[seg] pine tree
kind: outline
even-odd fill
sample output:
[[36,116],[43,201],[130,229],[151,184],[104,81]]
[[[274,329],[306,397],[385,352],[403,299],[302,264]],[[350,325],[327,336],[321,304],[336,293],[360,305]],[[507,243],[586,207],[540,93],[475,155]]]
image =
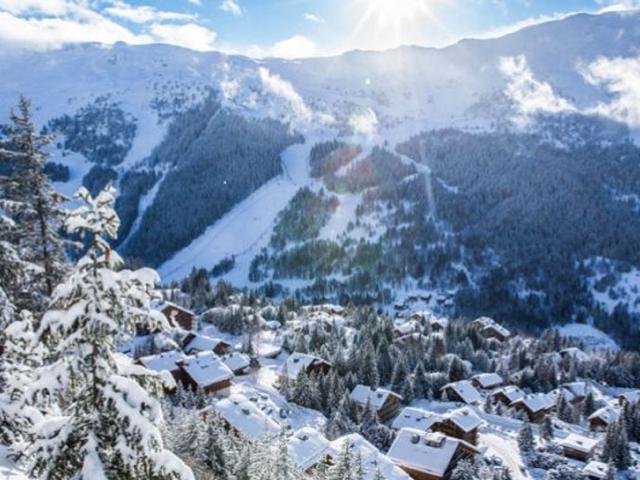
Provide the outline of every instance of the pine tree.
[[345,439],[339,454],[334,465],[329,468],[328,475],[328,480],[354,480],[353,475],[355,471],[353,454],[352,454],[349,440]]
[[469,459],[463,458],[457,464],[453,470],[450,477],[451,480],[475,480],[478,478],[476,469],[473,463]]
[[7,127],[8,139],[0,145],[0,158],[11,165],[11,176],[2,183],[3,191],[7,200],[20,202],[22,208],[14,212],[13,218],[20,232],[20,254],[26,260],[42,268],[35,281],[31,286],[32,291],[41,295],[34,297],[30,304],[22,307],[37,311],[43,306],[45,298],[51,295],[54,287],[62,278],[65,272],[64,255],[64,244],[59,234],[67,214],[62,205],[66,199],[52,189],[50,180],[45,171],[45,166],[48,156],[44,148],[52,142],[52,138],[45,135],[38,135],[32,121],[30,102],[22,96],[19,101],[17,112],[11,112],[11,124]]
[[552,440],[554,436],[553,424],[552,419],[549,415],[544,417],[543,421],[540,426],[540,437],[546,441]]
[[596,410],[594,397],[592,392],[590,390],[587,395],[583,404],[582,413],[585,418],[589,417],[592,413]]
[[448,372],[449,382],[456,382],[464,379],[467,377],[467,373],[466,368],[462,360],[457,356],[453,356],[449,366]]
[[408,376],[408,370],[406,362],[405,355],[401,353],[397,358],[393,371],[391,378],[391,389],[395,392],[399,392],[401,391]]
[[608,466],[606,474],[606,480],[616,480],[617,478],[617,471],[616,467],[614,463],[610,461],[608,464]]
[[532,452],[535,446],[534,438],[532,429],[530,423],[525,422],[521,427],[518,433],[518,445],[522,454],[526,455]]
[[59,400],[61,415],[39,425],[36,439],[29,453],[33,462],[31,474],[44,479],[74,478],[79,480],[128,478],[191,479],[193,474],[180,460],[164,448],[158,427],[162,420],[161,406],[145,389],[161,392],[160,376],[145,375],[118,360],[116,345],[135,333],[136,325],[143,325],[152,330],[169,327],[162,313],[151,311],[150,303],[157,274],[149,269],[116,271],[123,262],[109,246],[108,239],[116,237],[119,221],[114,209],[115,189],[109,185],[95,199],[83,188],[76,197],[86,204],[72,213],[67,223],[68,233],[87,237],[89,248],[67,280],[55,289],[50,310],[44,314],[37,337],[50,348],[53,362],[48,371],[55,374],[36,386],[36,397],[54,393]]

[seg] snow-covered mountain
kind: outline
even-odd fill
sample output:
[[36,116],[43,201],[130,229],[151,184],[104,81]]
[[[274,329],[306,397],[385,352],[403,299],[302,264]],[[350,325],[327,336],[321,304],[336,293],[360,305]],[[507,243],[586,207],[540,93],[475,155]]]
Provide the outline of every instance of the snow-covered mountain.
[[[69,195],[83,182],[94,189],[115,177],[122,193],[118,206],[123,222],[119,248],[126,254],[157,266],[167,281],[183,279],[193,267],[218,268],[218,273],[237,284],[254,285],[272,279],[291,288],[308,286],[318,279],[348,282],[356,265],[352,262],[311,277],[300,272],[284,275],[278,257],[303,241],[333,242],[348,250],[357,242],[379,245],[407,222],[380,209],[367,212],[364,203],[369,188],[382,186],[382,176],[363,189],[335,187],[356,163],[369,160],[373,169],[397,161],[370,156],[377,145],[397,154],[406,174],[394,180],[396,187],[426,180],[422,215],[435,225],[434,244],[456,235],[468,236],[449,213],[454,202],[471,194],[470,186],[450,182],[467,180],[426,157],[438,149],[420,153],[420,142],[406,143],[415,134],[441,128],[455,128],[462,132],[534,132],[560,151],[589,137],[600,141],[634,135],[640,122],[640,107],[629,102],[637,93],[640,35],[640,13],[581,14],[527,28],[499,39],[465,40],[444,49],[404,47],[384,52],[352,52],[336,57],[289,61],[277,59],[258,60],[212,52],[199,52],[163,45],[81,45],[50,52],[0,52],[0,112],[8,112],[22,93],[34,101],[37,122],[60,134],[52,160],[70,169],[56,186]],[[316,230],[303,239],[289,238],[283,247],[273,248],[274,229],[288,212],[295,218],[297,192],[307,186],[314,195],[328,189],[337,201]],[[335,171],[331,186],[325,177],[312,176],[308,158],[315,144],[336,139],[359,148],[359,154]],[[448,277],[463,276],[472,284],[487,274],[489,264],[470,266],[463,255],[452,260]],[[405,281],[385,275],[383,281],[420,289],[440,282],[430,268],[414,271]],[[640,195],[635,179],[624,182],[616,175],[606,186],[616,199]],[[550,127],[550,114],[566,118],[596,115],[607,120],[607,128],[568,121]],[[537,290],[531,281],[512,277],[516,295],[535,296]],[[576,261],[606,256],[606,249],[595,247]],[[506,254],[492,244],[482,246],[493,260]],[[519,137],[517,148],[528,150],[529,141]],[[531,119],[545,116],[544,126]],[[405,190],[402,201],[412,202]]]

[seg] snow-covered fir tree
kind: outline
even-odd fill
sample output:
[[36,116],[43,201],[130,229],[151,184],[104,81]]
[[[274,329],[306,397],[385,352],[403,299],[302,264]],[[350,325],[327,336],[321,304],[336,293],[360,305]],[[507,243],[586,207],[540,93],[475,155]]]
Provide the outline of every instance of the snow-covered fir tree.
[[518,445],[522,453],[526,455],[532,452],[535,446],[532,428],[530,423],[524,422],[518,433]]
[[12,111],[10,116],[11,122],[6,128],[8,138],[0,144],[0,158],[11,174],[2,178],[2,195],[5,200],[16,202],[21,207],[12,209],[10,213],[20,234],[19,253],[23,259],[41,267],[40,275],[35,276],[30,286],[31,300],[28,304],[19,307],[40,310],[64,274],[66,266],[64,262],[64,243],[60,235],[66,214],[63,203],[66,199],[52,188],[50,178],[45,172],[45,166],[48,156],[44,148],[53,141],[50,136],[38,134],[32,120],[30,103],[26,98],[21,97],[16,111]]
[[161,391],[160,377],[119,357],[116,345],[134,333],[137,325],[144,325],[151,330],[168,328],[167,320],[158,312],[152,311],[150,305],[157,274],[151,269],[117,271],[123,262],[109,245],[109,240],[116,237],[119,221],[114,209],[115,189],[110,184],[94,199],[84,188],[76,195],[84,204],[72,213],[67,222],[67,231],[85,238],[89,247],[68,278],[54,290],[50,309],[44,314],[37,337],[50,348],[52,363],[48,369],[49,375],[36,382],[35,396],[52,395],[60,405],[61,415],[46,420],[37,426],[35,440],[29,452],[32,474],[43,479],[76,479],[80,480],[111,479],[192,479],[192,473],[179,458],[164,448],[159,429],[162,419],[161,405],[147,391]]

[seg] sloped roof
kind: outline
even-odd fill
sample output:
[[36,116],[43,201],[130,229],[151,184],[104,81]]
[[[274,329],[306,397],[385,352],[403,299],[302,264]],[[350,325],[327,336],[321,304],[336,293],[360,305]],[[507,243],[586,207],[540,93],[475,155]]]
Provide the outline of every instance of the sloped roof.
[[492,393],[494,396],[500,393],[504,394],[506,396],[510,403],[512,403],[525,397],[525,393],[519,387],[511,385],[512,386],[507,386],[499,389]]
[[237,352],[230,353],[232,354],[225,355],[221,357],[224,363],[233,371],[246,368],[250,366],[251,360],[248,355]]
[[328,362],[318,357],[309,354],[294,352],[289,356],[280,369],[283,373],[286,368],[287,376],[291,379],[296,379],[301,370],[306,369],[311,365],[317,362],[321,362],[330,365]]
[[511,404],[522,404],[526,406],[531,412],[536,413],[548,409],[553,408],[555,402],[552,396],[548,394],[538,393],[540,394],[535,394],[527,395]]
[[604,480],[607,478],[608,466],[607,464],[602,462],[596,461],[590,461],[584,468],[582,471],[585,475],[597,478]]
[[465,402],[470,404],[481,401],[482,397],[476,388],[472,385],[470,381],[466,380],[450,383],[442,387],[441,391],[448,388],[452,388]]
[[309,427],[303,427],[291,435],[288,440],[288,450],[292,460],[302,471],[306,471],[318,463],[328,454],[330,447],[330,442],[316,429]]
[[585,382],[573,382],[569,383],[561,384],[561,389],[566,399],[570,401],[576,398],[582,397],[586,397],[589,391],[589,385]]
[[158,372],[163,371],[173,371],[179,368],[176,364],[176,362],[182,360],[186,357],[184,353],[176,350],[165,352],[159,354],[140,357],[138,360],[144,367],[150,370]]
[[498,323],[493,319],[489,317],[480,317],[476,319],[475,318],[474,323],[481,326],[484,329],[492,328],[496,331],[501,335],[508,338],[511,334],[509,330]]
[[176,304],[168,301],[165,301],[159,305],[158,308],[160,311],[164,312],[164,310],[168,308],[172,308],[178,310],[194,317],[196,316],[194,312],[186,308]]
[[179,364],[182,370],[200,387],[205,387],[234,377],[233,373],[214,352],[202,352],[182,359]]
[[610,406],[606,406],[599,409],[592,413],[587,419],[590,420],[597,418],[601,419],[608,424],[612,423],[618,420],[620,415],[618,411],[614,408]]
[[459,446],[463,441],[451,438],[441,433],[432,433],[410,428],[403,428],[398,433],[388,453],[389,458],[396,464],[421,472],[440,477],[444,475]]
[[483,388],[491,388],[502,384],[503,380],[501,376],[496,373],[484,373],[478,374],[473,376],[472,379],[476,380]]
[[567,437],[558,442],[561,447],[568,448],[582,452],[586,454],[592,452],[595,447],[599,444],[599,440],[593,438],[587,437],[573,433],[570,433]]
[[273,437],[279,434],[281,427],[244,396],[240,394],[233,394],[228,397],[217,402],[214,407],[227,422],[244,437],[251,441],[255,441],[265,436],[269,437]]
[[633,403],[640,400],[640,390],[633,390],[625,392],[616,395],[616,398],[622,398],[631,403]]
[[392,428],[399,430],[403,428],[414,428],[420,430],[426,431],[435,423],[443,419],[442,417],[436,413],[412,407],[405,407],[395,419],[392,424]]
[[185,342],[183,345],[183,349],[185,353],[189,354],[193,352],[200,352],[213,351],[219,344],[230,345],[221,339],[194,333],[186,335]]
[[465,432],[469,432],[479,427],[482,422],[481,418],[470,408],[464,407],[446,413],[443,417],[444,419],[448,419],[454,423]]
[[331,443],[331,454],[334,459],[337,458],[344,447],[345,443],[349,446],[353,453],[360,452],[364,474],[363,480],[373,480],[378,469],[385,480],[411,480],[411,477],[393,463],[391,459],[380,451],[360,435],[354,433],[338,438]]
[[369,402],[371,408],[377,411],[382,407],[389,397],[394,396],[399,399],[403,399],[401,396],[389,390],[380,388],[376,389],[372,389],[371,387],[360,384],[353,389],[350,397],[357,403],[363,406],[368,402]]

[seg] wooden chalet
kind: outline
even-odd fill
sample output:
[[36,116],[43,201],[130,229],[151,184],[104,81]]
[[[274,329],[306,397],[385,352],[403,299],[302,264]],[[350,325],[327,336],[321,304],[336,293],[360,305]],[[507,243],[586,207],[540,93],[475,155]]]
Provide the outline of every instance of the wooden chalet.
[[303,427],[295,432],[288,438],[287,445],[288,451],[291,459],[298,469],[302,472],[311,472],[317,465],[327,462],[331,454],[330,453],[331,442],[324,437],[319,431],[311,427]]
[[482,421],[478,415],[474,411],[467,407],[463,407],[449,412],[442,416],[441,420],[437,421],[431,426],[431,431],[440,432],[450,437],[461,439],[473,445],[477,445],[478,439],[478,431]]
[[499,387],[503,385],[503,379],[496,373],[483,373],[472,376],[470,380],[474,387],[484,390],[492,390]]
[[213,407],[221,416],[229,430],[233,431],[243,439],[250,442],[255,442],[263,438],[273,438],[280,434],[282,429],[278,423],[271,418],[253,402],[241,394],[231,394],[230,396],[217,402]]
[[185,353],[189,354],[201,352],[212,352],[218,355],[225,355],[230,353],[231,349],[231,345],[223,340],[196,333],[190,332],[182,339],[182,348]]
[[607,480],[608,466],[606,463],[592,460],[583,468],[582,473],[585,479],[590,480]]
[[[235,352],[222,356],[221,359],[225,364],[236,376],[240,376],[249,374],[256,366],[259,368],[259,364],[256,365],[249,356],[245,354],[238,352]],[[257,358],[255,361],[257,362]]]
[[231,381],[234,376],[233,372],[225,365],[219,357],[212,352],[203,352],[185,358],[176,362],[180,369],[179,377],[185,388],[189,388],[194,391],[201,391],[207,394],[227,395],[231,386]]
[[567,457],[582,461],[586,461],[593,457],[595,450],[599,443],[599,440],[593,438],[587,437],[573,433],[572,433],[558,443],[562,450],[563,455]]
[[605,431],[609,425],[615,422],[619,419],[619,413],[616,409],[611,406],[606,406],[595,411],[588,417],[589,427],[592,432]]
[[635,403],[640,401],[640,390],[632,390],[616,395],[615,397],[618,401],[619,405],[623,407],[628,403]]
[[519,387],[515,386],[506,386],[492,392],[491,396],[493,403],[501,403],[506,406],[508,406],[517,401],[525,397],[525,393]]
[[466,380],[456,382],[450,383],[442,387],[441,391],[445,393],[449,401],[460,402],[470,404],[478,404],[482,399],[481,395],[472,384],[470,381]]
[[165,371],[171,373],[175,380],[179,380],[180,376],[180,368],[177,364],[177,362],[185,359],[186,355],[182,352],[175,350],[165,352],[158,354],[141,357],[137,359],[135,363],[155,372],[161,372]]
[[401,406],[402,396],[388,390],[380,388],[376,389],[360,384],[355,387],[351,393],[351,397],[361,411],[368,405],[377,414],[380,421],[384,422],[398,415]]
[[170,302],[166,302],[161,306],[160,311],[162,312],[172,325],[177,326],[187,331],[194,331],[196,327],[196,315],[190,310]]
[[388,457],[415,480],[437,480],[449,478],[454,468],[461,459],[475,456],[480,452],[473,446],[463,440],[451,438],[439,432],[434,433],[408,428],[400,430],[388,452]]
[[328,373],[332,366],[330,363],[318,357],[308,354],[295,352],[289,356],[280,369],[280,376],[282,377],[286,375],[289,380],[295,380],[303,369],[308,374],[324,374]]
[[436,413],[421,409],[412,407],[405,407],[392,422],[391,427],[397,431],[403,428],[412,428],[424,431],[428,430],[437,422],[441,421],[442,417]]
[[506,341],[511,335],[510,331],[489,317],[480,317],[472,322],[472,326],[478,329],[478,331],[484,338],[494,338],[502,342]]
[[573,404],[577,404],[583,402],[590,390],[590,386],[585,382],[572,382],[560,385],[560,392],[565,398],[569,402]]
[[541,422],[544,418],[552,412],[555,407],[555,401],[553,397],[549,395],[540,393],[538,394],[527,395],[520,399],[513,402],[510,406],[516,410],[524,412],[527,416],[530,422]]

